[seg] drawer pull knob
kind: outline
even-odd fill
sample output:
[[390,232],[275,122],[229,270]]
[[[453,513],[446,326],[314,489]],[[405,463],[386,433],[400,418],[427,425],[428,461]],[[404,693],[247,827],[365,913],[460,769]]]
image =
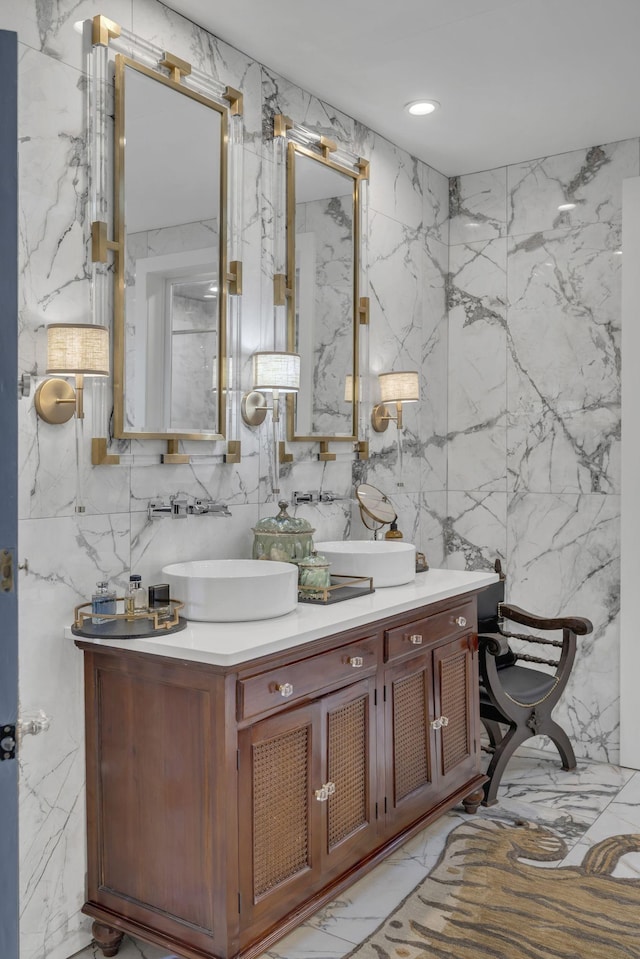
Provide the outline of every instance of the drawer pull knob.
[[440,719],[440,723],[442,727],[447,727],[449,723],[449,719],[445,716],[441,716]]
[[326,802],[330,796],[334,795],[336,791],[335,783],[329,781],[321,786],[320,788],[315,790],[315,797],[318,802]]
[[421,634],[412,634],[408,637],[412,645],[421,645],[423,642],[423,638]]
[[292,684],[288,683],[281,684],[276,684],[275,691],[280,693],[281,696],[286,698],[292,695],[294,690]]
[[359,668],[364,665],[364,661],[363,657],[359,656],[351,656],[348,661],[351,666],[355,668]]
[[465,617],[463,616],[460,616],[456,617],[455,622],[459,627],[463,628],[467,625],[467,621]]

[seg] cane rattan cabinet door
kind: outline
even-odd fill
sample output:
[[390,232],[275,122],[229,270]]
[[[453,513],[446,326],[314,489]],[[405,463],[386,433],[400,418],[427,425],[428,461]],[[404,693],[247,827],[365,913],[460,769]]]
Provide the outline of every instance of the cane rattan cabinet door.
[[480,755],[477,744],[479,731],[477,718],[479,714],[477,668],[477,639],[474,633],[434,649],[435,711],[440,723],[437,738],[437,764],[439,780],[448,793],[459,783],[463,783],[480,770]]
[[322,793],[317,797],[318,807],[322,817],[323,857],[322,871],[325,879],[359,860],[374,844],[377,829],[376,812],[377,793],[376,786],[377,777],[376,695],[376,677],[370,677],[322,699],[323,745],[323,783],[326,788],[326,797]]
[[262,721],[239,733],[239,816],[240,920],[242,929],[247,933],[281,917],[314,891],[321,881],[321,848],[314,790],[322,786],[320,767],[320,714],[318,702],[292,709]]
[[436,776],[434,765],[435,751],[435,732],[431,724],[435,714],[433,699],[433,659],[431,650],[414,655],[411,659],[386,669],[384,695],[385,703],[386,771],[386,795],[384,803],[389,823],[395,829],[400,825],[407,824],[418,818],[430,804]]

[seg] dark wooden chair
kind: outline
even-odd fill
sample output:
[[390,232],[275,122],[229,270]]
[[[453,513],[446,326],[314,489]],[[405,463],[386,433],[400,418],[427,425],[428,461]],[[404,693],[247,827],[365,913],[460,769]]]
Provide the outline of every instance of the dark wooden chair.
[[[489,779],[485,786],[484,806],[494,805],[502,776],[509,760],[516,749],[529,738],[539,735],[547,735],[559,750],[563,770],[575,769],[575,755],[567,734],[552,718],[552,713],[567,683],[576,653],[577,636],[591,633],[593,628],[590,620],[579,617],[544,618],[504,602],[505,579],[498,559],[495,567],[501,579],[478,595],[478,617],[480,692],[480,717],[488,735],[492,756],[487,772]],[[551,659],[519,651],[523,643],[515,650],[508,644],[510,638],[560,650],[559,659]],[[540,631],[562,631],[562,639],[510,632],[504,627],[507,621]],[[520,664],[538,664],[546,668],[542,669]]]

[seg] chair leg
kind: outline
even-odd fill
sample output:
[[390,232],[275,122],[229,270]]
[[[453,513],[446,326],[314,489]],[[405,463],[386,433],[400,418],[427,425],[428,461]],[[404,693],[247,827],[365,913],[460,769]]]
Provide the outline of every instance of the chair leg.
[[525,741],[533,735],[532,731],[525,726],[510,727],[494,753],[486,773],[489,778],[488,782],[484,784],[485,797],[482,804],[487,807],[497,803],[497,792],[506,766],[514,751]]
[[562,768],[565,770],[572,770],[576,768],[576,760],[573,748],[565,731],[554,721],[550,720],[544,727],[544,732],[552,741],[558,750],[563,763]]
[[481,721],[488,735],[490,744],[493,749],[497,748],[503,737],[502,731],[498,722],[481,717]]

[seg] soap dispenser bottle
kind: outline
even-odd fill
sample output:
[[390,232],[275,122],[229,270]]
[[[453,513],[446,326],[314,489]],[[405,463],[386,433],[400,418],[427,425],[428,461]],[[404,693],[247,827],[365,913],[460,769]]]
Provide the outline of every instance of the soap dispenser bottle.
[[125,613],[129,616],[133,617],[137,613],[148,610],[148,603],[147,590],[142,586],[140,574],[131,574],[125,597]]
[[403,534],[398,529],[396,519],[390,523],[390,528],[385,535],[385,539],[390,540],[398,540],[403,539]]
[[104,618],[104,614],[112,615],[116,613],[116,592],[109,589],[109,584],[105,581],[101,581],[97,583],[96,588],[91,598],[92,602],[92,623],[95,625],[101,625],[109,621]]

